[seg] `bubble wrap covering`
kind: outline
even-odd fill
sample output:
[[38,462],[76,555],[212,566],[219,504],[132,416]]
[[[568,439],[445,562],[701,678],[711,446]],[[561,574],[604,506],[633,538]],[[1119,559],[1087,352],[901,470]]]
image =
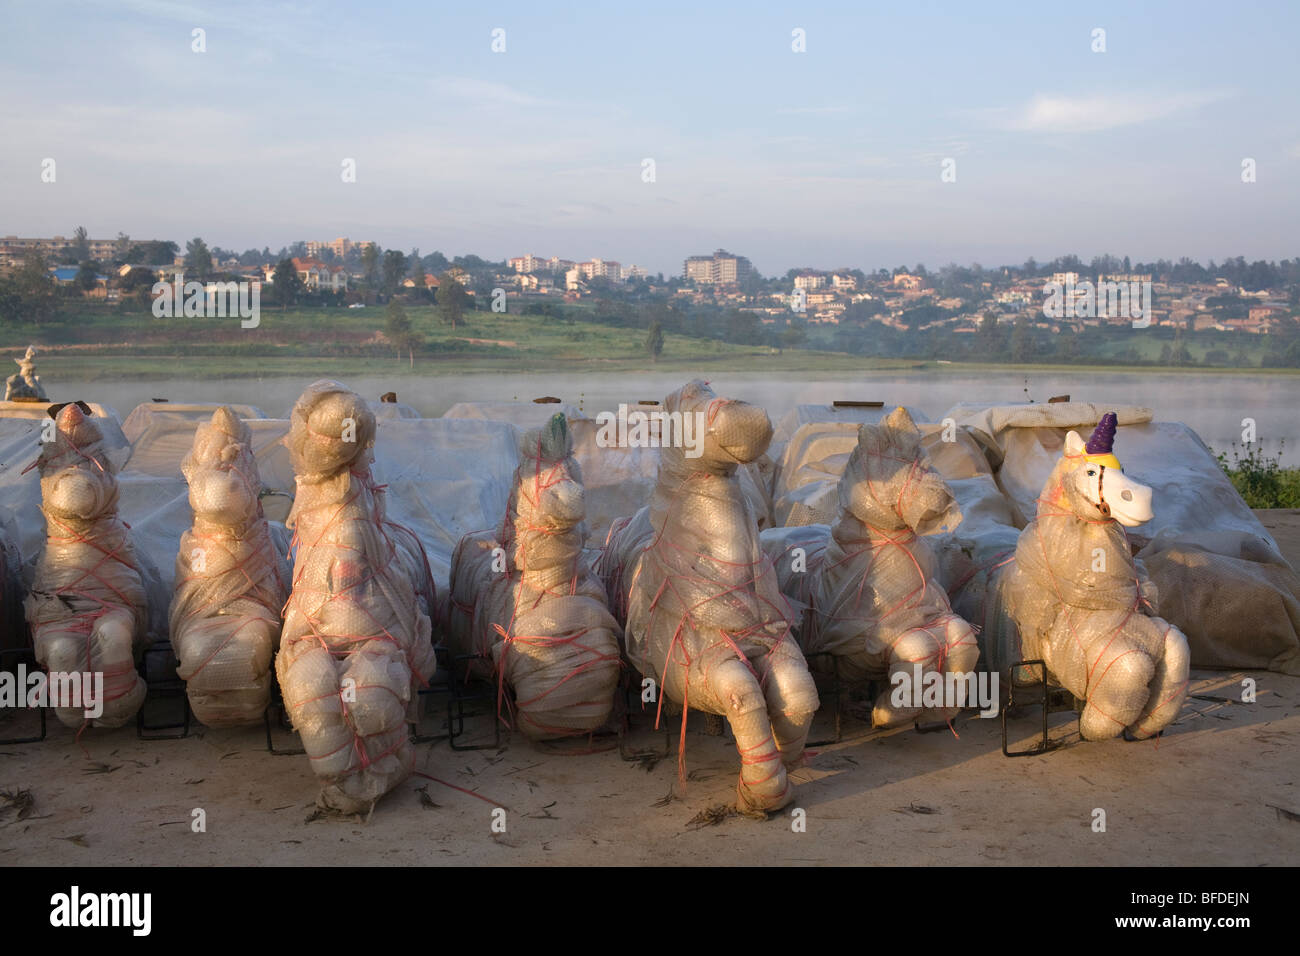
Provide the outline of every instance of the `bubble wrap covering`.
[[1132,555],[1124,528],[1112,518],[1103,518],[1081,489],[1085,458],[1066,451],[1045,484],[1037,504],[1037,515],[1020,534],[1013,562],[996,579],[997,597],[1006,614],[984,641],[992,666],[1001,670],[1021,659],[1044,659],[1051,678],[1086,703],[1080,717],[1080,732],[1086,739],[1106,739],[1127,731],[1136,738],[1152,737],[1175,718],[1187,692],[1189,657],[1187,640],[1179,629],[1157,615],[1157,590]]
[[174,594],[169,615],[169,630],[194,715],[205,725],[219,727],[260,723],[270,699],[272,659],[280,638],[280,613],[288,594],[289,568],[278,552],[259,500],[261,486],[250,430],[231,406],[217,408],[209,423],[198,426],[191,451],[182,462],[194,518],[193,526],[183,533],[176,561]]
[[577,735],[597,730],[608,720],[621,667],[619,641],[623,632],[607,608],[605,591],[583,549],[585,504],[581,470],[573,456],[572,438],[563,414],[556,414],[547,425],[524,433],[505,517],[498,532],[467,535],[458,545],[452,559],[448,643],[455,654],[479,654],[493,661],[495,679],[513,689],[515,724],[531,738],[541,740]]
[[747,809],[773,810],[794,799],[785,766],[798,763],[818,701],[815,685],[789,626],[789,610],[771,565],[760,548],[756,518],[737,477],[737,468],[765,453],[773,430],[763,409],[741,402],[718,399],[707,384],[696,380],[668,396],[664,405],[669,412],[701,413],[708,427],[702,456],[688,459],[682,447],[664,447],[651,503],[629,519],[614,523],[599,565],[617,615],[625,611],[626,655],[642,674],[655,680],[661,695],[683,705],[683,745],[687,707],[728,717],[743,765],[738,785],[739,803]]
[[[38,661],[50,671],[103,673],[103,713],[89,724],[119,728],[134,716],[145,699],[146,685],[136,671],[136,658],[148,641],[148,604],[142,572],[127,528],[118,515],[117,461],[105,448],[103,435],[93,417],[85,417],[76,405],[66,405],[58,414],[52,441],[43,443],[37,462],[47,534],[25,609]],[[70,727],[81,727],[87,720],[84,707],[55,707],[59,721]]]
[[285,705],[323,787],[318,803],[343,812],[364,812],[409,774],[416,758],[406,722],[416,719],[417,690],[434,673],[430,609],[436,607],[433,583],[422,547],[411,532],[385,518],[383,488],[373,483],[370,472],[376,420],[364,400],[336,382],[320,381],[307,388],[293,409],[287,442],[296,474],[297,495],[288,521],[298,544],[276,668]]
[[923,673],[972,674],[980,654],[973,626],[952,612],[945,590],[936,577],[937,561],[928,536],[933,531],[951,531],[961,522],[961,512],[948,485],[933,466],[922,445],[922,435],[905,409],[898,407],[878,425],[859,425],[858,440],[838,484],[839,512],[834,524],[769,530],[762,534],[763,547],[775,566],[784,594],[804,612],[797,633],[804,652],[834,654],[841,676],[850,679],[871,679],[889,684],[877,695],[872,714],[873,726],[894,727],[921,719],[948,720],[958,712],[956,706],[924,709],[918,706],[897,706],[891,700],[893,675],[903,673],[914,683],[916,663]]

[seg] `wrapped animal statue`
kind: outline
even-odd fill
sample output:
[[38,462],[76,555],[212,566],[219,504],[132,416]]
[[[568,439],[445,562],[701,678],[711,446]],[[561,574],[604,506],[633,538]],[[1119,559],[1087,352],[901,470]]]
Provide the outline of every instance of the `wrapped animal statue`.
[[[47,525],[47,537],[25,605],[27,622],[31,626],[37,660],[52,673],[93,675],[90,680],[103,682],[95,707],[55,706],[59,721],[70,727],[92,726],[119,727],[135,716],[144,700],[147,686],[136,671],[136,659],[148,642],[148,605],[141,563],[131,543],[129,530],[118,514],[118,464],[109,453],[99,426],[74,403],[61,408],[35,463],[41,477],[42,509]],[[89,716],[102,706],[99,716]]]
[[297,492],[288,524],[294,530],[297,549],[276,670],[288,714],[323,785],[319,804],[343,812],[364,812],[409,774],[416,760],[407,722],[417,718],[418,690],[435,672],[430,613],[436,606],[433,583],[424,551],[412,532],[386,519],[383,487],[373,483],[370,468],[377,425],[364,399],[334,381],[319,381],[308,388],[294,405],[287,442],[295,472]]
[[1158,616],[1157,591],[1133,556],[1124,530],[1152,519],[1152,490],[1124,474],[1113,449],[1117,420],[1113,412],[1105,415],[1086,444],[1074,430],[1065,435],[1064,454],[1047,481],[1038,500],[1036,518],[1019,534],[1014,563],[1004,570],[998,585],[1005,610],[1018,632],[1020,659],[1044,659],[1050,678],[1086,702],[1080,716],[1080,733],[1086,739],[1107,739],[1125,732],[1140,740],[1158,733],[1176,717],[1186,696],[1189,670],[1189,649],[1183,633]]
[[191,452],[182,462],[194,518],[193,527],[183,534],[176,562],[175,589],[169,616],[169,630],[194,715],[205,725],[217,727],[259,723],[270,700],[272,659],[280,637],[280,614],[288,594],[289,573],[278,552],[260,502],[261,483],[251,444],[251,432],[231,407],[216,409],[210,422],[198,426]]
[[498,531],[469,534],[458,543],[451,562],[451,605],[447,641],[455,654],[477,654],[491,662],[499,684],[512,688],[516,723],[531,739],[542,740],[590,733],[607,721],[621,669],[619,642],[622,632],[607,608],[605,591],[582,547],[586,536],[583,482],[564,414],[556,414],[546,426],[525,432],[506,513]]
[[945,590],[936,579],[936,559],[924,534],[936,529],[949,530],[959,523],[962,515],[947,484],[933,467],[922,445],[922,435],[905,409],[897,408],[878,425],[864,425],[839,483],[839,514],[834,524],[768,530],[762,536],[764,548],[775,566],[784,594],[804,612],[797,634],[805,654],[828,653],[835,657],[842,677],[888,682],[875,698],[872,725],[891,728],[921,719],[950,720],[962,706],[977,705],[972,684],[980,652],[973,626],[952,612]]
[[670,395],[664,404],[671,423],[683,424],[688,416],[705,441],[689,446],[681,438],[665,441],[651,504],[612,526],[599,566],[613,605],[626,610],[625,638],[628,657],[642,674],[658,682],[660,707],[665,695],[683,707],[682,745],[688,707],[727,717],[743,764],[738,784],[739,805],[745,810],[777,810],[794,799],[786,768],[799,763],[818,702],[815,684],[790,629],[788,605],[778,586],[775,572],[760,547],[757,523],[737,476],[737,468],[762,456],[772,437],[772,426],[764,410],[740,401],[718,399],[706,383],[696,380]]

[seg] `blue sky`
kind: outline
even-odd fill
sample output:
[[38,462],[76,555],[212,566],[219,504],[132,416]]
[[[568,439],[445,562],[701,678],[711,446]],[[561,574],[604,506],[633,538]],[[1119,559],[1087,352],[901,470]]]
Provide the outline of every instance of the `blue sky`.
[[[994,265],[1062,254],[1274,258],[1300,256],[1300,6],[1294,3],[1048,4],[675,4],[210,3],[131,0],[102,3],[9,2],[0,16],[0,234],[67,235],[82,224],[95,236],[192,238],[236,249],[342,235],[450,254],[599,256],[673,273],[686,255],[727,247],[769,275],[796,266]],[[40,183],[41,160],[57,162],[57,182]],[[356,159],[356,183],[340,180],[343,159]],[[1257,182],[1241,183],[1241,162],[1257,162]],[[956,160],[956,182],[940,182],[943,159]],[[195,26],[206,30],[206,53],[190,49]],[[505,29],[506,52],[492,53],[492,29]],[[793,29],[806,30],[806,53],[791,51]],[[1096,27],[1106,29],[1106,53],[1090,50]],[[641,180],[645,158],[655,161],[655,182]]]

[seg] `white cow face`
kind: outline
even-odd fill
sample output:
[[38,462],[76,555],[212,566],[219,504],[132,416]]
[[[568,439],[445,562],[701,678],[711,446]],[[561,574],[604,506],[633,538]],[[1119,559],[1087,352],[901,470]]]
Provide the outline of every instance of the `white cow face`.
[[1121,469],[1105,466],[1085,458],[1085,442],[1076,432],[1071,431],[1066,435],[1065,450],[1066,458],[1078,458],[1078,464],[1063,477],[1067,491],[1091,504],[1095,512],[1105,517],[1110,517],[1126,527],[1134,527],[1151,520],[1153,516],[1151,488],[1126,476]]

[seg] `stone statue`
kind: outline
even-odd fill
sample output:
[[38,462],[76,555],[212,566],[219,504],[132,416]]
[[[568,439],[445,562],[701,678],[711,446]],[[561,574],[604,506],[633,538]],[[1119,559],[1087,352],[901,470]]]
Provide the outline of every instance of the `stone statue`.
[[14,360],[19,366],[19,372],[9,377],[6,382],[5,401],[49,401],[40,382],[40,377],[34,372],[34,359],[36,352],[35,346],[29,346],[24,356]]

